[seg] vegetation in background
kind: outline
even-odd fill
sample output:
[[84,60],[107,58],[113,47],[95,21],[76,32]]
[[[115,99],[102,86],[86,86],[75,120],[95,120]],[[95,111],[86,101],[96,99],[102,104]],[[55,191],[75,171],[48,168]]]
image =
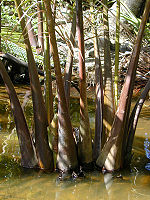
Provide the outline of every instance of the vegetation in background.
[[[128,28],[134,35],[135,37],[137,34],[140,26],[141,20],[141,18],[136,17],[136,16],[128,7],[123,1],[120,1],[121,6],[122,6],[125,11],[122,13],[121,14],[121,18],[122,18],[126,21]],[[143,41],[149,45],[150,41],[150,33],[149,35],[150,29],[150,23],[148,19],[146,26],[145,27],[144,35],[143,37],[145,41]]]
[[115,75],[114,82],[114,91],[115,95],[114,93],[115,99],[115,106],[117,109],[118,103],[118,79],[119,63],[119,45],[120,29],[120,22],[119,24],[120,20],[120,1],[117,0],[116,13],[116,32],[115,47],[115,72],[114,77]]

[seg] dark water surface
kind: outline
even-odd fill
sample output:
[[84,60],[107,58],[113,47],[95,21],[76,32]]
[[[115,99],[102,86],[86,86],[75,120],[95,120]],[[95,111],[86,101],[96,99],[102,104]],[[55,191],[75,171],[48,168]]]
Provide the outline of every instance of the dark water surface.
[[[41,171],[30,170],[24,169],[20,167],[20,155],[18,143],[13,117],[11,112],[9,99],[4,87],[0,85],[0,199],[17,200],[83,200],[87,199],[98,200],[104,199],[113,200],[119,199],[122,200],[130,200],[134,199],[143,200],[150,200],[150,125],[150,101],[147,100],[144,105],[141,113],[136,132],[136,137],[134,141],[134,148],[133,150],[134,154],[131,167],[131,171],[126,171],[116,172],[116,174],[106,174],[104,175],[100,172],[87,173],[85,178],[75,180],[57,181],[58,173],[46,174]],[[26,102],[24,109],[29,126],[32,127],[32,116],[31,99],[23,96],[28,96],[29,87],[24,86],[20,88],[16,88],[18,94],[21,100],[21,104]],[[72,99],[71,109],[73,126],[79,126],[79,103],[78,99]],[[91,126],[91,130],[94,131],[94,102],[90,101],[89,104],[89,114]]]

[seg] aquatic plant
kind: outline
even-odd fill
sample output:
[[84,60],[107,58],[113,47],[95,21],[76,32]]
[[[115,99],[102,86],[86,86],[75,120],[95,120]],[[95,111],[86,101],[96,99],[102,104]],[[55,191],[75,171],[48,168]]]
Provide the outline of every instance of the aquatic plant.
[[[60,18],[57,18],[56,8],[56,4],[48,0],[44,0],[43,10],[38,9],[38,12],[45,12],[45,21],[41,21],[45,24],[45,36],[46,42],[43,49],[41,45],[41,53],[45,50],[45,65],[44,72],[51,77],[51,72],[50,64],[51,56],[53,57],[53,61],[56,80],[58,103],[58,120],[52,120],[53,114],[53,104],[47,107],[47,111],[38,75],[33,50],[31,46],[34,34],[30,35],[30,31],[27,25],[37,11],[37,1],[34,1],[32,5],[27,1],[15,0],[16,8],[19,19],[17,25],[20,23],[22,35],[26,50],[32,97],[34,120],[34,140],[30,133],[21,107],[13,85],[6,71],[4,64],[0,60],[0,71],[10,97],[11,103],[17,130],[21,152],[22,164],[25,167],[36,167],[47,170],[54,171],[54,161],[53,152],[49,145],[48,136],[48,128],[52,127],[53,121],[56,126],[57,139],[58,143],[57,163],[56,167],[62,172],[62,175],[74,172],[80,175],[83,173],[77,173],[82,169],[88,170],[95,165],[109,171],[113,171],[122,168],[124,164],[127,142],[130,133],[128,125],[129,125],[131,101],[133,92],[133,88],[140,50],[145,27],[149,14],[150,4],[150,0],[148,0],[145,9],[131,57],[125,81],[120,96],[119,103],[115,114],[113,91],[113,77],[111,63],[108,10],[108,4],[107,0],[103,0],[99,9],[103,8],[104,44],[104,60],[103,71],[100,67],[100,59],[98,47],[98,38],[97,29],[94,34],[96,38],[95,46],[95,65],[99,71],[95,70],[98,77],[96,84],[100,84],[95,87],[101,92],[101,97],[97,99],[97,106],[101,106],[101,110],[96,109],[96,123],[95,127],[97,131],[98,146],[95,141],[95,147],[94,151],[98,153],[94,161],[92,157],[93,152],[88,113],[88,109],[86,85],[85,53],[84,44],[84,30],[83,23],[84,19],[83,4],[83,0],[76,0],[76,11],[78,42],[77,48],[79,53],[79,64],[78,68],[79,73],[80,101],[80,125],[79,132],[72,128],[72,125],[68,106],[69,100],[65,92],[62,68],[60,64],[60,54],[57,41],[56,32],[59,34],[72,53],[74,49],[73,39],[69,38],[66,32],[61,30],[62,22],[60,23]],[[69,71],[66,64],[66,72],[70,76],[64,81],[71,81],[72,57],[70,63]],[[45,83],[52,87],[52,80],[47,78]],[[47,86],[46,91],[49,97],[53,94],[51,89],[51,95]],[[58,30],[55,25],[61,23]],[[66,26],[68,18],[64,19]],[[102,133],[103,129],[103,135],[98,135]],[[104,99],[104,107],[103,104],[103,97]],[[102,92],[104,89],[104,96]],[[76,138],[77,132],[79,134]],[[92,23],[98,25],[98,23]],[[94,4],[93,6],[98,6]]]

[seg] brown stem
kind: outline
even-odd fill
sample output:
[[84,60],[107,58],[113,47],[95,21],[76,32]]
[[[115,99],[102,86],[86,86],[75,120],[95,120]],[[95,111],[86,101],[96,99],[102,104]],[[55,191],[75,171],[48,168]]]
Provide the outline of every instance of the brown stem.
[[46,109],[45,107],[41,89],[41,86],[39,80],[36,66],[33,54],[29,40],[28,35],[25,24],[25,21],[23,17],[23,13],[20,5],[22,1],[18,0],[15,0],[16,7],[18,12],[18,15],[21,20],[20,22],[22,30],[23,30],[24,42],[26,46],[27,55],[28,61],[28,66],[30,79],[30,83],[32,95],[33,107],[34,116],[35,130],[35,144],[37,156],[40,168],[47,169],[53,171],[53,155],[51,150],[49,146],[48,140],[47,125],[48,125]]
[[129,113],[131,102],[132,95],[133,91],[133,86],[135,79],[136,69],[137,69],[140,50],[142,39],[142,38],[147,20],[149,15],[150,7],[150,1],[148,0],[145,6],[145,11],[144,11],[141,23],[136,41],[132,54],[130,61],[128,70],[121,94],[119,101],[118,109],[117,110],[114,121],[111,131],[111,135],[105,145],[100,156],[99,157],[97,161],[97,164],[101,166],[105,166],[106,169],[110,171],[118,169],[121,167],[124,157],[123,158],[124,153],[124,149],[122,153],[122,148],[124,145],[124,141],[126,140],[126,136],[124,134],[125,131],[128,123]]
[[[65,68],[64,82],[65,86],[65,90],[66,98],[68,106],[69,109],[70,105],[69,107],[70,103],[70,92],[71,78],[72,74],[73,58],[73,49],[71,52],[70,48],[68,52],[67,60]],[[75,39],[76,29],[76,14],[74,11],[73,15],[72,24],[70,37],[70,41],[74,47],[75,40],[74,37]]]
[[82,0],[76,0],[76,4],[77,20],[77,30],[78,36],[79,56],[79,76],[80,96],[80,131],[79,150],[79,157],[80,161],[83,165],[85,163],[87,164],[91,162],[92,162],[92,146],[90,129],[88,113],[87,101],[86,86],[86,79],[85,60],[84,40],[83,23],[82,3]]
[[124,166],[129,166],[130,162],[131,162],[132,154],[132,147],[135,133],[139,117],[142,107],[146,99],[148,93],[150,89],[150,78],[146,85],[137,102],[130,116],[129,123],[128,133],[128,137],[126,149],[125,156]]
[[33,143],[32,143],[29,131],[23,112],[15,90],[13,85],[7,72],[1,60],[0,61],[0,73],[6,86],[7,91],[9,95],[11,103],[11,108],[13,112],[15,122],[16,126],[17,133],[20,147],[21,157],[21,163],[23,167],[32,168],[33,168],[37,165],[37,161],[34,150]]
[[46,11],[48,27],[48,30],[50,35],[50,39],[54,64],[55,71],[56,77],[57,88],[58,98],[59,109],[58,116],[59,129],[58,132],[58,155],[57,159],[58,167],[61,171],[75,170],[74,169],[78,168],[77,152],[76,151],[75,141],[73,137],[73,133],[72,128],[71,121],[67,105],[67,103],[64,88],[64,83],[63,83],[61,71],[59,58],[56,40],[54,25],[54,20],[52,14],[51,3],[52,2],[48,0],[44,0]]

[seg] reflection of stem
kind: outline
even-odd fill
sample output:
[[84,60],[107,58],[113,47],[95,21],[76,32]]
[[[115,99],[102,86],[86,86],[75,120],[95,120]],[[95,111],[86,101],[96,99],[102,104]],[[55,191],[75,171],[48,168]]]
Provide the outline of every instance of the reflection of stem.
[[138,195],[143,196],[145,199],[146,195],[148,197],[150,197],[150,196],[139,192],[138,193],[136,189],[132,188],[134,190],[132,191],[136,193],[136,195]]
[[137,191],[136,187],[135,188],[133,187],[138,185],[136,185],[136,180],[139,173],[139,172],[135,166],[134,169],[136,170],[136,174],[134,179],[134,183],[133,181],[134,185],[132,188],[132,192],[133,192],[137,195],[143,196],[145,200],[145,197],[150,197],[150,195],[146,195],[145,193],[141,193]]
[[136,179],[138,175],[138,171],[139,172],[136,167],[133,168],[136,170],[136,174],[134,180],[134,184],[136,187]]
[[108,193],[108,196],[112,195],[111,194],[111,187],[113,183],[113,177],[111,173],[108,173],[104,174],[104,181],[106,189]]
[[23,111],[25,107],[29,100],[29,98],[31,95],[31,91],[27,91],[24,97],[22,105],[22,107]]
[[6,151],[7,150],[5,150],[8,145],[7,141],[9,141],[11,137],[14,133],[16,129],[17,128],[13,128],[11,132],[7,137],[6,135],[6,140],[3,140],[5,141],[1,144],[3,145],[4,143],[4,146],[2,148],[2,153],[0,155],[4,154]]

